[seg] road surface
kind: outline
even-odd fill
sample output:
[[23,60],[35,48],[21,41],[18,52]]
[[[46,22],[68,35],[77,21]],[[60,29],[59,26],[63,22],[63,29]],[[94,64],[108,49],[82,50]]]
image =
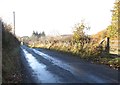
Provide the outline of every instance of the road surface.
[[24,83],[118,83],[118,71],[110,68],[108,66],[102,65],[92,64],[91,62],[85,61],[79,58],[69,54],[62,53],[60,52],[37,48],[30,48],[24,45],[20,47],[22,48],[21,53],[22,54],[21,58],[23,65],[24,73],[26,74],[25,77]]

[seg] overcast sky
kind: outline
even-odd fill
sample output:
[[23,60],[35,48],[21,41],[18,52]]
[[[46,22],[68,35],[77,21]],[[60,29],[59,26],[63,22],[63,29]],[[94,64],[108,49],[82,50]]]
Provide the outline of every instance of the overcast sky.
[[79,23],[84,19],[86,24],[91,27],[91,29],[89,33],[92,34],[97,32],[101,30],[106,28],[111,22],[111,16],[112,14],[110,10],[112,10],[114,5],[115,0],[0,0],[0,15],[4,21],[13,26],[13,11],[15,11],[16,15],[16,34],[19,36],[30,36],[33,31],[34,30],[39,32],[44,31],[47,35],[64,34],[71,34],[75,25],[75,24]]

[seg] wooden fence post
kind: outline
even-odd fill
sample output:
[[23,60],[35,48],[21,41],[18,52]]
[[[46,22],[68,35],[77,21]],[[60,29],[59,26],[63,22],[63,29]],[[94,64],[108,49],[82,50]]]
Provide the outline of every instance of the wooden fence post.
[[105,49],[108,54],[110,50],[110,38],[108,36],[107,39],[106,49]]

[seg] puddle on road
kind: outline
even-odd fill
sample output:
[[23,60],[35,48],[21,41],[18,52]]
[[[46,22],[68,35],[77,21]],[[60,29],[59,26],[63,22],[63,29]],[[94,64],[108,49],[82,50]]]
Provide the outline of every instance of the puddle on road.
[[35,78],[35,75],[38,79],[38,83],[56,83],[60,82],[58,77],[55,75],[54,75],[48,71],[46,69],[46,65],[43,64],[38,62],[36,58],[31,54],[29,53],[24,49],[23,50],[25,57],[33,71],[33,75]]

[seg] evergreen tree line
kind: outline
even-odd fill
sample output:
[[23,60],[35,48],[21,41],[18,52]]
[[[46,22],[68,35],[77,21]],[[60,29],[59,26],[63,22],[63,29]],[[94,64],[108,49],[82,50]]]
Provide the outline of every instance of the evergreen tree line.
[[37,32],[33,31],[32,36],[34,36],[38,38],[43,37],[45,37],[46,36],[44,31],[39,33],[40,32],[35,31]]

